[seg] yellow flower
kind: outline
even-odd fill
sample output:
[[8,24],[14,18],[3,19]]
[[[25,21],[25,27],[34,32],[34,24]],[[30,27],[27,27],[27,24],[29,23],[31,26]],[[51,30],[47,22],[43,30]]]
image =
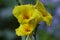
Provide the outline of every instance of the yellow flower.
[[31,34],[35,27],[33,26],[35,25],[29,24],[21,24],[20,27],[15,30],[18,37],[19,36],[23,36]]
[[[40,22],[42,18],[42,14],[36,9],[35,8],[33,5],[29,4],[25,5],[16,6],[13,11],[14,16],[17,18],[19,23],[27,23],[31,20],[34,19],[38,21],[39,20]],[[37,23],[38,23],[38,22],[37,21]]]
[[[27,35],[31,33],[35,28],[37,24],[41,21],[42,21],[42,14],[36,9],[35,8],[33,5],[27,4],[29,5],[24,5],[16,6],[13,11],[14,16],[17,18],[19,23],[20,23],[20,27],[16,29],[16,34],[19,36]],[[30,31],[26,31],[26,29],[27,27],[27,30],[31,30]]]
[[47,26],[51,26],[50,25],[52,21],[52,17],[50,13],[48,12],[47,11],[44,6],[43,3],[38,0],[36,2],[35,8],[42,13],[44,23],[45,21],[47,25]]
[[35,28],[37,24],[41,21],[45,21],[48,26],[50,26],[52,19],[52,17],[49,12],[47,12],[44,6],[41,2],[38,1],[40,0],[36,0],[36,5],[28,4],[24,5],[16,6],[15,7],[13,10],[13,14],[17,19],[20,24],[20,26],[16,29],[16,33],[18,36],[22,36],[31,34]]

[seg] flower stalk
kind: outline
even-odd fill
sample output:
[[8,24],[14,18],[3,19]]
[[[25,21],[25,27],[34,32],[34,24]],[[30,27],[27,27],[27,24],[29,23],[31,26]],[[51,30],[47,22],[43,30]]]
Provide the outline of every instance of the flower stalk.
[[28,36],[29,37],[27,34],[26,39],[27,40],[28,40]]
[[35,40],[36,40],[36,36],[37,32],[36,34],[39,24],[38,23],[36,29],[35,27],[34,35],[33,35]]
[[32,40],[32,33],[30,35],[29,34],[30,40]]
[[[15,29],[16,33],[17,36],[26,36],[26,39],[25,40],[28,40],[30,38],[30,40],[32,40],[32,35],[34,35],[34,38],[36,40],[36,32],[37,32],[37,29],[39,25],[39,22],[43,21],[46,22],[47,26],[50,26],[52,20],[52,17],[49,12],[46,11],[45,7],[44,7],[43,3],[40,2],[39,0],[36,0],[36,4],[35,5],[32,5],[32,4],[26,4],[24,5],[22,4],[22,0],[16,0],[18,2],[18,6],[15,6],[15,8],[13,9],[13,14],[16,17],[20,25],[19,25],[19,27]],[[31,33],[34,32],[34,34]],[[21,4],[21,5],[20,4]],[[38,24],[38,25],[37,24]],[[27,35],[27,36],[26,35]]]

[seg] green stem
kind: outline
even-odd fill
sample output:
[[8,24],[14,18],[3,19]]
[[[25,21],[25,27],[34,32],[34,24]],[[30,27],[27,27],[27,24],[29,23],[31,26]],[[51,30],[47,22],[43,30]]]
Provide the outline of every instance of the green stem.
[[26,36],[26,40],[28,40],[28,36]]
[[19,0],[16,0],[16,1],[18,4],[19,6],[20,4]]
[[35,28],[34,35],[35,40],[36,40],[36,32],[37,30]]
[[38,23],[37,25],[34,32],[34,39],[36,40],[36,35],[37,29],[39,25]]
[[32,33],[30,35],[29,34],[30,40],[32,40]]

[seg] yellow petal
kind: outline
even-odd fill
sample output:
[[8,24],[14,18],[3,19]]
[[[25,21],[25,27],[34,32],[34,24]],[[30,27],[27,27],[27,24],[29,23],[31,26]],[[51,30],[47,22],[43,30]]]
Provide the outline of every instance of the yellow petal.
[[42,2],[39,1],[41,0],[36,0],[35,8],[37,8],[39,10],[44,10],[42,9],[46,10]]
[[36,9],[42,13],[42,15],[46,15],[47,13],[45,8],[43,4],[43,3],[38,0],[37,1],[37,2],[35,6]]
[[43,17],[43,21],[45,21],[48,27],[49,26],[50,26],[52,22],[52,17],[48,12],[47,16]]
[[22,13],[23,9],[26,9],[22,6],[15,6],[12,12],[13,12],[13,14],[16,18]]
[[41,13],[36,9],[31,13],[33,13],[29,20],[35,20],[36,23],[40,23],[38,22],[42,21],[42,17],[43,17]]

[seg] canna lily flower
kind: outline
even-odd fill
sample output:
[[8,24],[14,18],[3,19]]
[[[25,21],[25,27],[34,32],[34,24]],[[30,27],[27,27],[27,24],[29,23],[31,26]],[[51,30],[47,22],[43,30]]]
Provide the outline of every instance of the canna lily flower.
[[50,26],[52,19],[52,17],[49,12],[47,12],[44,6],[41,2],[38,1],[40,0],[37,0],[36,3],[36,5],[28,4],[24,5],[16,6],[15,7],[13,10],[13,14],[17,19],[20,24],[20,26],[16,29],[16,33],[18,36],[22,36],[31,34],[34,30],[35,29],[37,24],[42,21],[46,22],[47,25]]
[[42,17],[42,14],[36,9],[35,9],[33,5],[29,4],[25,5],[16,6],[13,11],[14,16],[17,18],[19,23],[27,23],[31,20],[33,19],[41,21]]
[[21,24],[16,30],[17,37],[18,36],[23,36],[31,34],[32,32],[35,28],[34,26],[36,25],[28,24]]
[[50,13],[46,10],[43,4],[44,3],[42,3],[38,0],[36,2],[36,3],[35,7],[38,11],[42,13],[44,23],[45,21],[48,27],[49,25],[50,27],[50,25],[52,21],[52,17]]

